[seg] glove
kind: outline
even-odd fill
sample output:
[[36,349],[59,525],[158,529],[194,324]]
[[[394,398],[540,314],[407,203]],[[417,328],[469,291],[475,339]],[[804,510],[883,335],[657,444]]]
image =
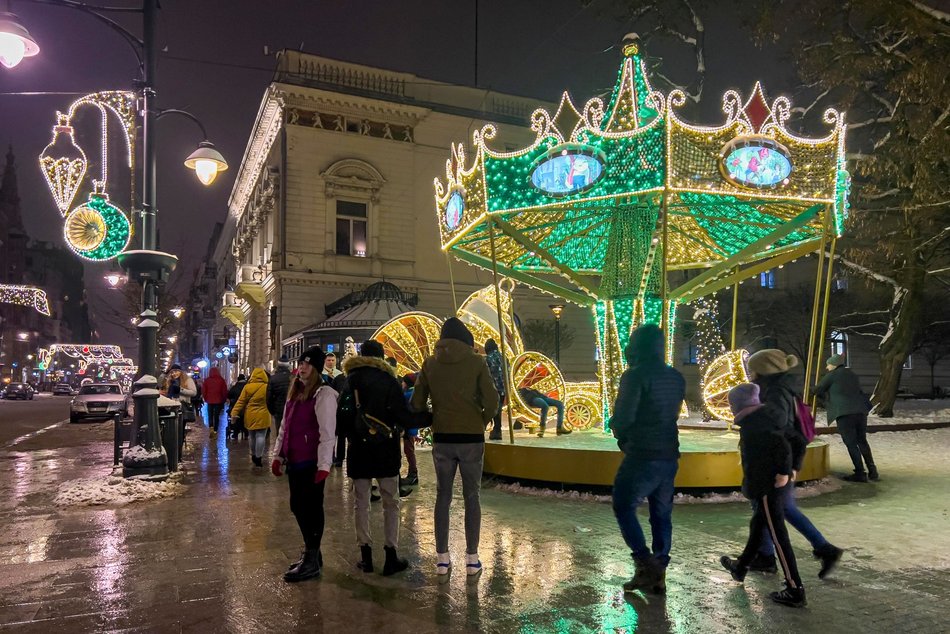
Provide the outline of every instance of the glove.
[[281,460],[276,459],[272,461],[271,469],[274,476],[279,477],[283,474],[281,470],[282,465]]
[[314,483],[318,484],[324,481],[328,476],[329,472],[324,470],[320,470],[316,472]]

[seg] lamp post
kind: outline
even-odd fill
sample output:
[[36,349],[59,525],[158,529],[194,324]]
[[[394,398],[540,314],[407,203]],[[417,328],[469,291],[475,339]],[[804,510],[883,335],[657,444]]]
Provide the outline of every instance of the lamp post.
[[559,366],[560,362],[560,325],[561,315],[565,307],[563,304],[548,305],[555,317],[555,361]]
[[[140,377],[135,383],[135,428],[146,428],[145,449],[156,457],[125,466],[124,473],[129,476],[141,473],[164,474],[168,471],[165,455],[157,451],[161,448],[157,403],[157,315],[159,287],[165,283],[177,264],[178,258],[171,254],[160,251],[157,239],[157,164],[156,125],[159,117],[175,113],[190,119],[201,128],[204,139],[185,162],[203,184],[210,185],[219,170],[227,169],[227,162],[208,140],[203,126],[197,118],[185,111],[172,109],[161,111],[156,107],[156,31],[158,0],[143,0],[141,8],[92,6],[76,0],[20,0],[26,2],[76,9],[95,18],[123,37],[132,49],[141,66],[141,78],[136,83],[139,93],[138,107],[142,118],[142,172],[141,205],[137,211],[142,249],[125,251],[118,256],[119,265],[127,272],[129,280],[138,281],[143,287],[142,311],[138,320]],[[37,55],[40,47],[13,13],[0,13],[0,63],[9,68],[16,66],[23,58]],[[104,14],[109,12],[142,13],[142,39],[140,39]]]

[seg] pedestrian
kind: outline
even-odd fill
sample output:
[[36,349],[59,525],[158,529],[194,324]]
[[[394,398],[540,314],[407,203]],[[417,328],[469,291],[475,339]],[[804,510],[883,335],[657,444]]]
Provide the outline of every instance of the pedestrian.
[[740,434],[740,453],[743,472],[742,493],[751,501],[755,502],[746,546],[737,559],[722,555],[720,562],[736,581],[743,582],[751,563],[757,555],[764,532],[768,532],[775,546],[786,582],[783,590],[770,593],[770,598],[777,603],[793,607],[806,606],[806,597],[785,523],[782,490],[792,486],[792,449],[785,436],[783,423],[778,418],[776,409],[763,407],[759,399],[759,385],[746,383],[733,388],[728,395],[730,407]]
[[282,467],[286,466],[290,493],[290,507],[303,537],[305,549],[300,559],[292,564],[284,575],[286,582],[298,582],[320,575],[323,563],[320,548],[325,525],[324,502],[325,481],[331,467],[336,424],[337,392],[324,383],[320,370],[324,362],[324,353],[318,345],[301,354],[298,360],[297,374],[291,382],[281,428],[276,440],[277,454],[271,465],[273,474],[279,477],[282,473]]
[[289,359],[286,355],[282,355],[278,360],[276,369],[268,383],[266,397],[267,408],[273,418],[275,432],[279,434],[285,405],[291,380],[290,367]]
[[182,412],[183,422],[196,422],[196,415],[192,402],[192,398],[197,395],[197,389],[191,376],[183,372],[180,364],[174,364],[170,366],[165,374],[164,388],[161,392],[167,397],[179,400]]
[[[644,324],[632,333],[623,353],[629,368],[622,374],[610,424],[610,428],[624,456],[616,475],[613,490],[613,510],[625,542],[630,549],[635,566],[635,576],[623,586],[625,592],[643,589],[664,594],[666,569],[670,562],[674,481],[678,469],[679,447],[677,422],[685,395],[685,381],[681,373],[664,362],[664,334],[655,324]],[[653,549],[647,547],[644,535],[637,517],[637,508],[648,499]]]
[[497,410],[499,398],[484,358],[475,351],[473,335],[459,318],[451,317],[444,322],[433,355],[425,360],[416,382],[411,403],[412,409],[417,412],[427,412],[427,401],[432,398],[432,453],[436,478],[436,497],[434,523],[437,558],[436,574],[447,574],[452,566],[448,545],[449,531],[449,514],[456,472],[460,471],[465,510],[466,574],[473,575],[480,574],[482,567],[478,554],[481,518],[479,495],[484,453],[485,429]]
[[235,439],[241,436],[246,437],[247,433],[240,418],[236,416],[232,415],[232,411],[247,381],[245,374],[239,374],[235,383],[228,389],[228,418],[229,422],[227,435]]
[[501,440],[502,412],[503,405],[506,397],[506,383],[502,357],[497,344],[493,339],[490,338],[485,341],[486,362],[492,377],[495,388],[499,395],[499,403],[498,408],[493,418],[493,427],[488,439],[495,440]]
[[845,365],[845,358],[839,354],[834,354],[826,361],[828,372],[815,388],[815,395],[825,400],[828,424],[836,422],[840,436],[847,449],[854,468],[853,474],[844,476],[844,480],[858,482],[879,481],[879,476],[867,438],[867,417],[871,407],[869,399],[862,390],[857,375]]
[[540,408],[540,422],[537,435],[541,439],[544,435],[549,407],[554,407],[557,412],[556,436],[571,434],[571,430],[564,427],[564,421],[565,407],[563,402],[539,391],[531,388],[520,388],[519,394],[526,404],[530,407]]
[[270,426],[271,418],[266,399],[268,380],[268,376],[263,368],[258,367],[253,370],[237,401],[231,411],[233,417],[237,417],[243,421],[244,428],[250,435],[250,448],[252,461],[255,467],[263,467],[262,457],[266,446],[266,434]]
[[341,370],[337,368],[337,359],[334,353],[327,353],[323,368],[322,375],[323,373],[325,383],[332,385],[333,381],[338,377],[344,373]]
[[[420,416],[414,413],[412,426],[405,430],[403,440],[403,450],[406,460],[408,469],[406,478],[400,480],[400,488],[418,485],[418,470],[415,449],[416,440],[419,432],[418,423]],[[411,402],[416,376],[412,374],[407,374],[401,380],[401,386],[403,390],[403,394],[407,405]]]
[[217,367],[212,367],[209,372],[209,376],[204,382],[204,399],[208,407],[208,422],[210,429],[210,433],[212,437],[216,436],[218,429],[221,415],[228,397],[228,390],[227,385]]
[[[760,399],[763,404],[775,409],[777,420],[783,424],[784,433],[792,451],[792,485],[781,489],[784,514],[788,522],[806,538],[812,546],[814,556],[823,562],[818,575],[822,580],[835,566],[844,552],[830,543],[797,506],[794,494],[794,483],[803,463],[807,446],[807,442],[798,425],[797,414],[798,404],[801,400],[801,392],[796,377],[789,372],[799,365],[799,359],[778,349],[764,349],[752,354],[746,362],[750,379],[760,387]],[[777,572],[774,543],[766,530],[758,554],[750,565],[750,570],[764,572]]]
[[354,520],[361,559],[356,566],[364,572],[373,572],[372,545],[369,523],[369,512],[372,481],[376,480],[382,498],[385,540],[384,545],[385,559],[383,575],[388,576],[406,569],[409,563],[397,555],[399,531],[399,475],[401,467],[401,436],[412,420],[394,370],[385,360],[382,344],[369,339],[361,345],[360,355],[346,359],[344,369],[347,376],[346,386],[340,396],[337,413],[338,435],[345,435],[349,443],[347,458],[347,474],[352,480],[354,495]]

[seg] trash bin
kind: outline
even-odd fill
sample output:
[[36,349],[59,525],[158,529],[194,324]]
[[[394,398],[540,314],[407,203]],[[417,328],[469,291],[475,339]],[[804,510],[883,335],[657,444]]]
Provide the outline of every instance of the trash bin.
[[160,396],[158,403],[159,420],[162,442],[166,454],[169,471],[177,471],[180,454],[179,423],[181,416],[181,407],[179,401]]

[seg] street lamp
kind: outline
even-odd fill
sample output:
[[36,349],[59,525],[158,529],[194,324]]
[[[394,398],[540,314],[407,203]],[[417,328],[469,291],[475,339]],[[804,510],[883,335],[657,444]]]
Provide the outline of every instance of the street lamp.
[[27,341],[29,338],[29,333],[27,332],[20,332],[17,334],[17,338],[21,341]]
[[185,311],[186,310],[182,307],[175,307],[170,310],[170,314],[177,319],[180,319]]
[[15,14],[7,12],[0,12],[0,63],[7,68],[12,68],[18,65],[24,57],[29,57],[37,55],[40,49],[29,33],[27,29],[20,24],[18,18]]
[[227,169],[228,165],[221,153],[216,150],[214,146],[210,141],[204,140],[199,145],[197,149],[188,156],[184,162],[184,165],[189,168],[195,170],[197,177],[202,184],[206,186],[210,185],[215,179],[219,171],[223,171]]
[[561,315],[565,307],[564,305],[560,304],[548,305],[555,317],[555,362],[560,365],[560,360],[559,356],[560,352],[560,325]]
[[119,285],[122,280],[122,276],[116,273],[111,273],[103,277],[108,284],[109,284],[111,288],[115,288]]

